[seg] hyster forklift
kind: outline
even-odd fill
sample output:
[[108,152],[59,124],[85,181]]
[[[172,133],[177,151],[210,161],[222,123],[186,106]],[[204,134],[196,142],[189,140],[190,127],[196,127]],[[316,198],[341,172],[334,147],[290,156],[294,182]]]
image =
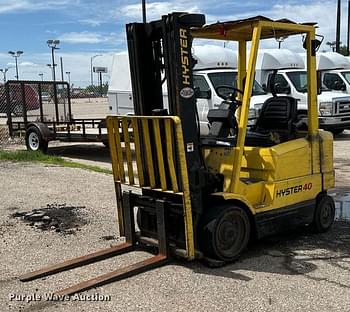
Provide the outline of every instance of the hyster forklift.
[[[333,200],[326,191],[334,186],[333,153],[333,139],[329,132],[318,130],[317,85],[315,57],[320,42],[315,39],[315,24],[302,24],[284,20],[273,21],[260,16],[249,19],[206,25],[204,14],[171,13],[151,23],[133,23],[126,25],[135,115],[129,116],[111,116],[107,118],[110,148],[117,199],[119,230],[126,239],[125,243],[24,275],[21,280],[30,280],[97,261],[133,250],[140,246],[156,245],[158,254],[145,260],[70,287],[56,294],[67,295],[130,276],[164,264],[173,254],[189,260],[204,258],[228,263],[238,258],[252,237],[259,238],[276,233],[291,227],[308,225],[318,232],[327,231],[333,223],[335,211]],[[254,79],[258,48],[261,40],[294,35],[303,35],[307,57],[308,131],[298,130],[297,101],[293,97],[275,95],[264,103],[255,126],[248,130],[247,126],[249,105]],[[194,89],[192,70],[195,64],[191,54],[193,38],[213,39],[238,42],[238,78],[236,86],[224,84],[217,87],[216,91],[223,99],[222,104],[208,113],[210,128],[209,135],[200,138],[196,98],[206,91]],[[167,83],[168,103],[163,102],[162,83]],[[251,42],[249,60],[246,53],[247,42]],[[135,231],[135,218],[140,231]]]

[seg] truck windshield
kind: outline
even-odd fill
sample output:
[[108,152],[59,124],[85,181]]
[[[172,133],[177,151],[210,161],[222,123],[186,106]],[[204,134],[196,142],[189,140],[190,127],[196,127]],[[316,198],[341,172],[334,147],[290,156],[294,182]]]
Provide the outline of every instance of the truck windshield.
[[291,81],[295,88],[298,92],[306,93],[307,91],[307,73],[304,71],[298,71],[294,72],[288,72],[287,75]]
[[345,78],[348,83],[350,83],[350,71],[346,72],[342,72],[343,77]]
[[[215,89],[216,87],[225,85],[226,86],[230,86],[237,87],[237,73],[235,72],[217,72],[213,73],[209,73],[208,75],[210,80],[214,87]],[[255,81],[254,80],[253,91],[253,95],[265,95],[266,93],[260,85]]]

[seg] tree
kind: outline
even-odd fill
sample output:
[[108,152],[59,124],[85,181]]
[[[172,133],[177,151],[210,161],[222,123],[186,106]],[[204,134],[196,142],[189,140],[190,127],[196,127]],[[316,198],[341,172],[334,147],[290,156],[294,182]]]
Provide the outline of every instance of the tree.
[[348,52],[347,47],[346,45],[342,45],[340,48],[339,53],[345,56],[348,56]]

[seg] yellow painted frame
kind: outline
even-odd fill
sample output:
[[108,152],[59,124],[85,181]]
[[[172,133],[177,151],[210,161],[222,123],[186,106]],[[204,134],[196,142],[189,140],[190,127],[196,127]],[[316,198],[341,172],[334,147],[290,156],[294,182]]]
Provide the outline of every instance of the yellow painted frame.
[[[260,20],[260,21],[253,20],[252,22],[247,21],[237,24],[223,23],[226,33],[218,32],[218,24],[208,25],[201,28],[193,28],[192,33],[194,38],[208,39],[229,40],[238,41],[238,72],[237,85],[239,89],[243,90],[243,82],[245,78],[244,95],[237,95],[242,101],[242,105],[238,112],[238,136],[234,156],[234,163],[231,180],[231,193],[238,193],[240,186],[240,174],[249,113],[249,107],[254,81],[258,49],[260,40],[274,37],[275,32],[283,33],[287,35],[306,34],[307,60],[308,82],[308,117],[309,127],[308,133],[311,140],[313,174],[320,173],[319,147],[319,143],[317,139],[318,129],[317,94],[316,63],[315,55],[312,55],[312,42],[315,38],[315,27],[308,25]],[[251,47],[248,65],[246,68],[246,43],[251,40]]]
[[[184,218],[187,259],[192,260],[195,256],[194,238],[191,201],[186,158],[181,122],[180,118],[175,116],[108,116],[107,124],[111,153],[113,172],[117,195],[119,224],[121,236],[124,232],[121,184],[135,185],[133,176],[126,182],[121,140],[121,133],[127,141],[125,145],[128,173],[133,171],[130,162],[130,139],[128,131],[129,124],[134,130],[134,141],[136,156],[136,165],[139,172],[140,187],[155,188],[154,165],[158,165],[160,169],[161,187],[160,192],[171,192],[183,195]],[[312,42],[315,38],[315,26],[259,20],[255,20],[237,25],[227,25],[227,34],[222,34],[217,31],[217,24],[196,28],[191,31],[194,38],[226,40],[238,40],[239,57],[238,62],[238,80],[237,85],[240,90],[244,89],[243,96],[239,95],[242,105],[238,112],[238,125],[239,129],[237,141],[233,156],[233,166],[231,176],[230,192],[212,194],[227,199],[236,199],[247,205],[254,215],[256,211],[241,192],[241,184],[240,177],[247,128],[250,100],[253,88],[257,56],[260,40],[272,37],[276,30],[280,34],[292,35],[299,34],[306,34],[308,82],[308,93],[309,125],[308,136],[311,143],[312,165],[312,174],[316,176],[320,174],[320,152],[318,128],[316,67],[315,55],[312,54]],[[152,155],[149,126],[153,124],[155,145],[162,147],[159,122],[164,122],[166,141],[167,159],[162,150],[156,150],[156,156]],[[151,171],[149,178],[149,184],[147,186],[143,175],[140,146],[140,138],[142,134],[144,142],[146,162]],[[180,166],[180,175],[176,175],[173,156],[173,151],[176,151]],[[165,164],[160,160],[166,158],[170,175],[170,186],[165,179]],[[246,61],[247,57],[247,41],[252,41],[248,65]],[[154,157],[157,157],[157,162],[154,162]],[[266,206],[267,210],[272,209]]]

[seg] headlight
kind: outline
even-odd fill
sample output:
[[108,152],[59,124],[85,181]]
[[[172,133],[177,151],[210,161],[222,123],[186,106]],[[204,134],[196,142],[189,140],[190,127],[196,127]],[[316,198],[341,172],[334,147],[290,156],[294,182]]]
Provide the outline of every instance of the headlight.
[[258,112],[260,112],[261,108],[262,110],[263,103],[257,103],[259,104],[254,104],[254,109]]
[[333,105],[333,103],[331,102],[320,102],[319,109],[321,115],[324,116],[328,116],[332,115]]
[[257,118],[257,112],[255,108],[251,108],[250,110],[249,108],[249,112],[248,119],[253,119]]
[[256,118],[258,118],[260,114],[261,110],[263,106],[263,103],[257,103],[259,104],[254,104],[254,108],[256,112]]

